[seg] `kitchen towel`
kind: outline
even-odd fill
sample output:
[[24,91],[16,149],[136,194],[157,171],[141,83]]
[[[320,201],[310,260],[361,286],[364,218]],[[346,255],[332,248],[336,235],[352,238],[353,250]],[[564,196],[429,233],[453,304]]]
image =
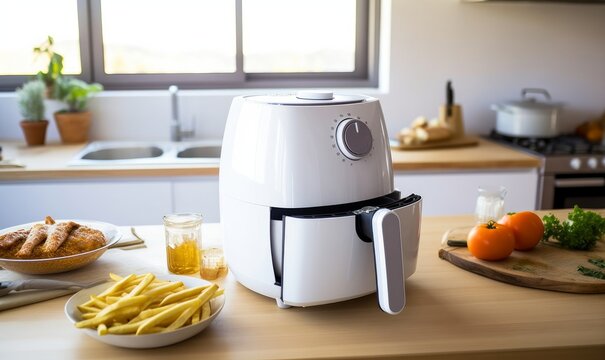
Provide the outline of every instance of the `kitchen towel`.
[[52,299],[67,295],[72,294],[78,291],[77,289],[64,289],[62,290],[30,290],[14,293],[1,297],[0,298],[0,311],[2,311],[18,307]]

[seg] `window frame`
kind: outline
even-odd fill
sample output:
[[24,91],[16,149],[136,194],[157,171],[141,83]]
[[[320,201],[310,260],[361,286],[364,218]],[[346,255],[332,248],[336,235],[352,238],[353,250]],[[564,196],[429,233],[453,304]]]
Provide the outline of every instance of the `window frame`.
[[[79,38],[81,73],[76,75],[69,75],[88,82],[92,82],[92,70],[90,46],[90,40],[89,11],[88,0],[76,0],[78,18]],[[31,75],[0,75],[0,91],[14,91],[17,87],[21,87],[26,82],[34,78],[37,75],[33,74]],[[33,49],[34,45],[32,45],[32,57],[33,55]]]
[[[94,81],[102,84],[106,90],[140,90],[163,89],[175,84],[184,89],[226,89],[334,87],[338,88],[355,87],[378,87],[378,53],[380,37],[380,0],[356,0],[356,37],[355,70],[351,72],[283,73],[243,73],[242,8],[242,0],[234,0],[236,13],[236,72],[205,74],[194,73],[154,74],[105,74],[104,69],[101,11],[101,0],[77,0],[80,42],[80,56],[82,67],[82,73],[74,77],[90,82]],[[0,75],[0,90],[12,90],[32,77],[31,75]]]

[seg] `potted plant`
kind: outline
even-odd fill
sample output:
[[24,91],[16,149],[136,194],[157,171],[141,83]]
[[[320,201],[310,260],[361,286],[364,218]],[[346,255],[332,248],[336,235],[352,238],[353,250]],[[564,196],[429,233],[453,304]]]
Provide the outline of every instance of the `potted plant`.
[[87,110],[88,100],[97,93],[103,90],[102,85],[96,83],[90,84],[78,79],[62,77],[56,81],[58,99],[66,105],[66,108],[54,113],[55,120],[61,139],[63,143],[80,143],[88,141],[88,134],[91,123],[91,112]]
[[33,80],[24,84],[21,88],[17,90],[18,105],[23,119],[20,123],[26,142],[29,146],[42,145],[45,143],[48,121],[44,119],[44,100],[46,89],[44,82],[39,80]]
[[36,76],[38,80],[43,81],[46,86],[46,97],[49,99],[56,99],[58,96],[58,90],[56,84],[62,77],[63,65],[63,56],[55,52],[53,48],[54,46],[54,37],[48,36],[46,41],[39,46],[32,49],[37,56],[47,56],[49,61],[46,71],[39,71]]

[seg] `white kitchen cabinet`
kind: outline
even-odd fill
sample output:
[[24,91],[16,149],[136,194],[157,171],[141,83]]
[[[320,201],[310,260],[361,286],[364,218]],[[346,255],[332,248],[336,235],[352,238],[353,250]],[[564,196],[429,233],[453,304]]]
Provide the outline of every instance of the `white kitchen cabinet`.
[[536,206],[538,178],[537,169],[509,169],[505,170],[499,170],[459,172],[395,172],[394,185],[404,194],[415,193],[423,197],[423,215],[449,215],[474,213],[479,186],[485,186],[496,187],[502,185],[508,190],[505,199],[505,211],[535,210]]
[[161,224],[162,216],[172,211],[172,184],[168,181],[149,181],[136,179],[115,181],[109,180],[72,181],[42,182],[0,183],[0,228],[44,219],[47,214],[57,219],[63,218],[96,220],[108,222],[117,225],[128,225]]
[[177,179],[172,182],[173,186],[173,190],[174,212],[194,212],[202,214],[204,222],[219,222],[219,185],[218,176],[205,176],[200,177],[181,179]]
[[[71,218],[104,221],[119,225],[161,224],[163,215],[173,212],[201,212],[205,222],[219,222],[219,185],[218,176],[198,176],[162,178],[149,180],[140,178],[112,180],[104,179],[52,181],[0,182],[0,228],[28,222],[42,220],[47,214],[57,218]],[[508,170],[432,172],[395,172],[395,187],[404,194],[415,193],[423,196],[423,215],[449,215],[474,213],[478,186],[505,186],[508,190],[505,201],[505,211],[514,211],[536,209],[538,169],[506,169]]]

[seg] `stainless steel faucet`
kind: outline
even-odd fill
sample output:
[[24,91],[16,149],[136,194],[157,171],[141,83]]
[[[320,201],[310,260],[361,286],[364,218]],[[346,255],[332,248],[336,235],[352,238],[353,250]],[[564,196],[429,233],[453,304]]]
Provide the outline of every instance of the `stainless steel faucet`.
[[178,86],[173,85],[168,88],[171,98],[171,112],[172,116],[171,118],[170,127],[171,141],[182,141],[181,122],[179,117],[178,106]]

